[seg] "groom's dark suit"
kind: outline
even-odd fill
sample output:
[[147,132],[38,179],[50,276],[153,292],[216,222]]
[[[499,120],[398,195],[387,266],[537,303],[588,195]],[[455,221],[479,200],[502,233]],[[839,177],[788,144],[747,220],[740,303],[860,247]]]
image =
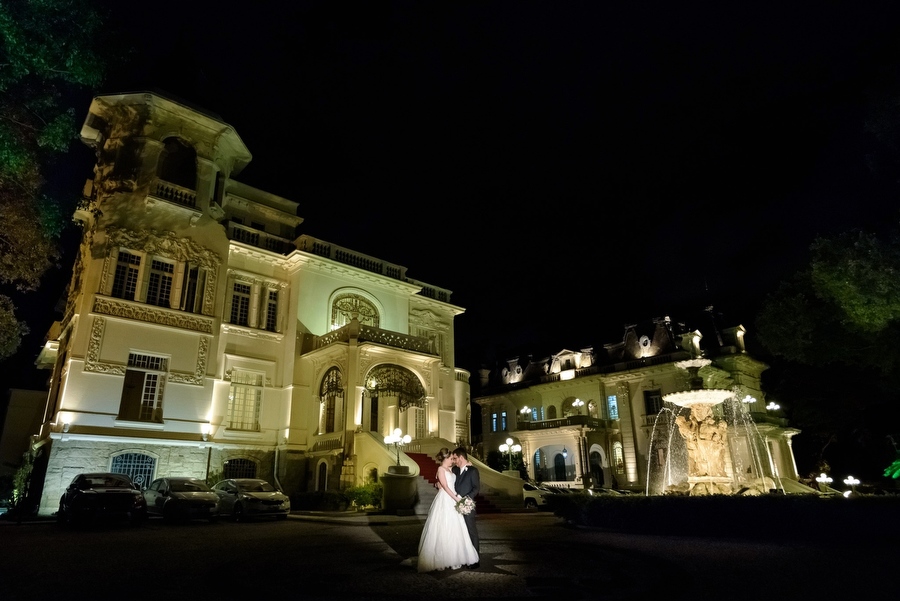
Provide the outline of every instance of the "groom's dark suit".
[[[478,471],[473,465],[469,464],[462,470],[458,467],[454,466],[452,469],[456,476],[455,491],[460,495],[464,497],[470,497],[473,501],[480,490],[480,476]],[[480,554],[478,531],[476,527],[476,519],[475,510],[464,517],[471,541],[476,551]]]

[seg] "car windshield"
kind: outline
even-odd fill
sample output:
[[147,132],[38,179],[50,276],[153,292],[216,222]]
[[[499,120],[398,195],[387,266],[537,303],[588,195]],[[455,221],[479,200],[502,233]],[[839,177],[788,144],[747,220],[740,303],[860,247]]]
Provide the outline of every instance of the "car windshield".
[[274,492],[275,488],[267,482],[263,481],[252,481],[250,482],[246,482],[241,485],[244,491],[249,492]]
[[117,487],[132,488],[131,482],[127,479],[114,476],[91,476],[82,478],[81,487],[86,489],[101,488],[113,488]]
[[206,492],[211,490],[203,481],[170,481],[170,490],[176,492]]

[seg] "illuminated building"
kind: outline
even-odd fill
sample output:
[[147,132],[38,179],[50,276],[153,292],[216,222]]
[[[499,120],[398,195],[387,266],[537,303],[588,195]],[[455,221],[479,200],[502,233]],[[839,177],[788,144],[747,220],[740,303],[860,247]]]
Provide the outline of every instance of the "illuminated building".
[[36,438],[43,451],[41,514],[55,512],[61,492],[77,472],[121,471],[144,483],[161,476],[227,477],[252,476],[268,479],[288,492],[336,489],[377,478],[396,461],[382,438],[399,427],[415,441],[431,439],[468,443],[469,396],[468,373],[454,367],[454,318],[464,310],[450,303],[450,291],[409,278],[405,267],[299,233],[298,203],[241,183],[235,179],[253,158],[236,131],[219,117],[153,93],[98,95],[92,103],[80,137],[96,153],[97,163],[75,217],[84,230],[64,313],[38,363],[53,370],[43,424]]

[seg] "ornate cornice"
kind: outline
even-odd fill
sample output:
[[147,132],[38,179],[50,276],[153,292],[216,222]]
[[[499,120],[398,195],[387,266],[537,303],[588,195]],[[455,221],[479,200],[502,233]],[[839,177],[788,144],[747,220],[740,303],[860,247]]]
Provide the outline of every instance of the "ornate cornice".
[[213,334],[214,319],[205,316],[152,306],[130,301],[95,295],[92,311],[95,313],[161,325],[180,328],[209,334]]
[[233,324],[224,323],[221,328],[223,333],[230,334],[252,338],[260,340],[266,340],[280,342],[284,339],[284,334],[251,328],[243,326],[237,326]]

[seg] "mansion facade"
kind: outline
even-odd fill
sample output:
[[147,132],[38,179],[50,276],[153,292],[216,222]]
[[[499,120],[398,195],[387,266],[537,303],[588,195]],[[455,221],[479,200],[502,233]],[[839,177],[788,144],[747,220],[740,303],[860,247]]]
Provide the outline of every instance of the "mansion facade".
[[203,478],[261,477],[289,493],[342,488],[379,478],[395,461],[383,438],[398,428],[414,439],[469,444],[469,373],[454,366],[454,318],[464,310],[450,303],[450,291],[409,278],[404,267],[299,233],[298,203],[243,184],[235,179],[252,158],[235,130],[218,117],[151,92],[97,96],[92,103],[80,135],[98,158],[76,217],[84,230],[63,316],[51,329],[37,364],[53,371],[41,428],[32,438],[42,457],[31,488],[40,490],[40,514],[55,513],[61,493],[77,472],[122,471],[144,486],[156,477],[173,475]]
[[[528,478],[551,486],[567,488],[609,488],[654,493],[653,474],[660,474],[666,461],[678,408],[665,401],[667,395],[687,390],[691,385],[687,372],[677,365],[703,356],[711,362],[699,372],[707,388],[731,391],[741,414],[747,417],[743,428],[734,428],[729,470],[737,481],[765,482],[766,489],[786,493],[813,492],[799,481],[790,439],[800,431],[790,427],[774,404],[768,404],[761,388],[761,374],[769,367],[746,353],[744,327],[719,328],[713,323],[706,334],[665,317],[627,326],[622,340],[599,349],[565,350],[541,360],[511,360],[504,367],[479,373],[481,394],[473,400],[481,407],[483,440],[481,454],[503,449],[503,461],[509,461],[508,448],[518,444]],[[725,412],[721,405],[715,410],[721,418]]]

